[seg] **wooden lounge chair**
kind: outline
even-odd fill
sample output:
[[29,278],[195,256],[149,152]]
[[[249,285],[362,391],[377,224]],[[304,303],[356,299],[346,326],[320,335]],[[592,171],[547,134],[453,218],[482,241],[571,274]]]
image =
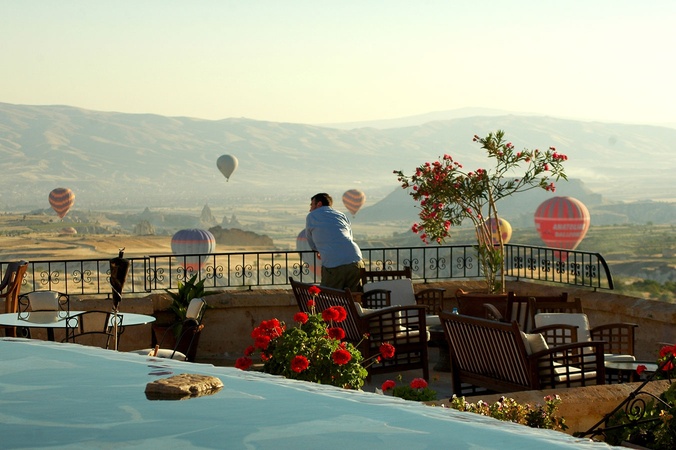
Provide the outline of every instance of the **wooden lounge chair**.
[[450,350],[452,371],[453,391],[456,395],[464,395],[464,390],[479,387],[495,392],[513,392],[517,391],[604,384],[605,374],[602,342],[590,342],[569,344],[552,348],[547,347],[540,335],[527,335],[521,331],[516,321],[510,324],[473,317],[442,312],[440,316]]
[[361,315],[349,289],[342,290],[320,287],[320,293],[314,297],[308,290],[314,285],[298,282],[290,278],[291,287],[300,310],[307,313],[312,312],[308,305],[309,299],[315,302],[315,312],[320,312],[332,306],[342,306],[347,312],[346,320],[335,325],[344,329],[346,336],[345,340],[354,344],[361,352],[364,360],[377,357],[380,352],[379,348],[382,343],[389,343],[395,347],[395,356],[391,359],[381,359],[368,367],[369,375],[418,369],[422,370],[424,379],[429,380],[429,374],[425,306],[399,306],[370,310],[362,310]]
[[567,302],[546,302],[531,298],[529,302],[529,309],[532,315],[535,328],[531,331],[542,333],[549,344],[554,345],[572,342],[601,341],[605,343],[604,356],[606,361],[628,361],[635,360],[634,348],[635,344],[635,330],[639,325],[632,323],[618,322],[591,327],[587,315],[584,313],[580,298]]

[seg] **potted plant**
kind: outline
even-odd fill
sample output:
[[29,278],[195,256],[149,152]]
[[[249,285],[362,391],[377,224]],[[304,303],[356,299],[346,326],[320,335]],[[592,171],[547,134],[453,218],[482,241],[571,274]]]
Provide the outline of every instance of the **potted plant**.
[[[504,246],[497,207],[499,199],[537,187],[554,193],[555,187],[551,180],[567,179],[562,164],[568,159],[565,155],[558,153],[553,146],[544,151],[538,149],[517,151],[512,143],[505,141],[503,131],[499,130],[494,133],[490,133],[484,138],[475,135],[473,141],[479,143],[495,166],[489,170],[481,168],[471,171],[465,171],[462,165],[447,154],[437,161],[424,163],[409,176],[400,171],[394,171],[404,189],[410,189],[409,193],[419,204],[420,221],[412,226],[412,232],[419,234],[424,243],[441,242],[450,235],[450,226],[460,224],[466,219],[470,219],[476,230],[477,244],[476,249],[483,272],[488,293],[505,292],[504,265]],[[492,222],[497,225],[497,234],[491,231]],[[501,276],[499,283],[496,276],[499,272]],[[522,175],[517,175],[519,169],[523,170]]]

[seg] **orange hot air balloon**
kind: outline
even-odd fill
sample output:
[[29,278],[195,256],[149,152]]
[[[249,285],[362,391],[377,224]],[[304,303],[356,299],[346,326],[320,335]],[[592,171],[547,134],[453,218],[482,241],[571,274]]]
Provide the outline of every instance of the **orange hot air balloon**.
[[[510,240],[512,235],[512,228],[510,223],[500,217],[499,221],[500,227],[500,231],[502,235],[503,244],[507,244]],[[492,239],[494,245],[499,245],[500,242],[497,229],[496,222],[494,218],[490,218],[487,222],[491,233]]]
[[75,195],[70,189],[66,188],[56,188],[50,192],[49,197],[49,202],[52,208],[57,214],[61,219],[65,216],[74,203]]
[[342,200],[345,206],[348,210],[354,216],[363,205],[364,205],[366,198],[365,194],[361,191],[356,189],[352,189],[345,192],[342,197]]
[[560,248],[570,250],[574,250],[583,239],[590,225],[590,216],[588,210],[584,204],[575,198],[569,197],[553,197],[540,204],[535,213],[534,217],[536,228],[545,244],[549,247]]

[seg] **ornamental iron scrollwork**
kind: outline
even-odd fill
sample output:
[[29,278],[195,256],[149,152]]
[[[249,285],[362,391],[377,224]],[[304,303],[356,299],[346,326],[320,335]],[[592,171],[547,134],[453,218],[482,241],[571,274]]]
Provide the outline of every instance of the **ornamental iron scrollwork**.
[[596,265],[591,264],[587,264],[586,266],[585,264],[585,276],[588,278],[598,278],[598,271]]
[[533,272],[537,270],[538,265],[538,261],[536,258],[530,257],[529,257],[526,262],[527,268],[529,271]]
[[439,257],[435,258],[430,258],[430,269],[433,270],[444,270],[446,267],[446,258],[444,257]]
[[[86,283],[88,284],[92,282],[91,274],[92,276],[92,271],[88,269],[83,271],[77,269],[72,272],[72,279],[73,283],[78,284],[84,285]],[[110,271],[108,271],[107,274],[108,275],[107,280],[109,283],[110,277]]]
[[206,279],[221,279],[223,278],[224,268],[221,264],[217,266],[207,266],[205,269],[205,273]]
[[292,266],[292,272],[293,276],[298,277],[302,275],[309,275],[310,273],[309,267],[309,263],[305,262],[300,262],[302,263],[294,263]]
[[58,285],[60,282],[60,278],[59,280],[60,275],[59,271],[42,271],[40,274],[40,284],[44,286],[45,285],[51,286],[52,285]]
[[239,265],[235,266],[235,276],[238,278],[242,278],[243,282],[246,278],[253,279],[253,267],[250,263],[246,265]]
[[273,278],[277,277],[278,278],[282,276],[282,273],[281,268],[282,270],[281,264],[277,263],[273,264],[265,264],[263,268],[264,268],[264,276],[267,278]]
[[567,272],[567,265],[568,265],[566,261],[558,260],[557,260],[554,265],[554,269],[557,274],[563,274]]
[[580,277],[582,273],[581,264],[579,263],[569,263],[569,274],[576,278]]
[[457,269],[463,270],[468,269],[472,269],[473,267],[473,257],[471,256],[461,256],[456,258],[457,266],[456,264]]
[[[617,406],[610,412],[605,415],[602,419],[585,432],[578,432],[574,434],[577,437],[583,437],[588,436],[592,438],[599,436],[607,437],[608,433],[643,424],[659,421],[661,417],[642,418],[647,409],[647,404],[646,399],[651,403],[658,403],[663,409],[670,410],[672,406],[667,403],[657,396],[647,391],[643,391],[646,385],[666,374],[669,383],[671,386],[671,371],[664,371],[663,368],[668,365],[672,366],[676,356],[672,354],[659,365],[656,371],[649,376]],[[622,410],[627,419],[626,423],[615,425],[611,424],[615,415]]]
[[151,268],[147,268],[149,269],[146,269],[146,280],[149,282],[154,284],[161,283],[164,281],[164,268],[159,268],[155,269]]
[[403,262],[404,267],[410,267],[412,272],[417,272],[419,269],[419,262],[417,258],[414,258],[410,259],[404,259]]
[[540,261],[540,271],[546,273],[547,273],[551,272],[552,268],[552,261],[548,259],[544,259]]

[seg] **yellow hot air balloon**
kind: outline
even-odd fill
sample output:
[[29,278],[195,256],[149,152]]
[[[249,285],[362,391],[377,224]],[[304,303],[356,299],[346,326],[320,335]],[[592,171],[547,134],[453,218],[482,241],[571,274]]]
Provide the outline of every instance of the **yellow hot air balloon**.
[[363,205],[364,205],[366,198],[365,194],[361,191],[356,189],[352,189],[345,192],[342,197],[342,200],[345,206],[348,210],[354,216]]
[[[500,217],[499,221],[500,227],[500,231],[502,236],[503,244],[507,244],[510,240],[512,235],[512,228],[510,223]],[[494,218],[490,218],[487,222],[491,233],[492,240],[494,245],[499,245],[498,227],[496,226],[496,222]]]
[[232,155],[223,155],[218,158],[217,163],[218,170],[227,178],[225,179],[229,181],[229,178],[232,174],[238,167],[238,161],[236,157]]

